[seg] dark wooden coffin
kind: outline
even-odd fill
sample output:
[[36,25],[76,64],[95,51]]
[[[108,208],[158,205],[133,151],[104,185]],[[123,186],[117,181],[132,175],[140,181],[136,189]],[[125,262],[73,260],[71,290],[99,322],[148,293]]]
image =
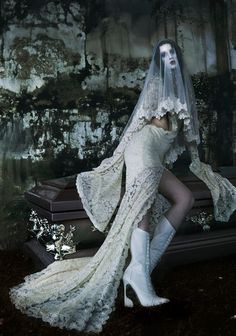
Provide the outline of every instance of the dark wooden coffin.
[[[68,177],[45,181],[40,185],[36,186],[25,193],[25,197],[32,208],[41,216],[48,219],[52,223],[62,223],[67,227],[71,224],[76,225],[75,238],[78,243],[76,253],[68,255],[64,258],[73,258],[94,255],[99,247],[105,239],[105,235],[94,228],[83,207],[75,186],[75,176]],[[236,213],[231,216],[229,223],[212,222],[210,231],[203,231],[202,226],[190,221],[185,221],[180,227],[162,259],[163,262],[169,265],[173,265],[189,263],[209,258],[236,253]],[[213,212],[213,206],[210,192],[206,185],[199,180],[190,172],[184,176],[177,172],[176,174],[181,181],[193,192],[195,199],[195,204],[188,217],[193,216],[203,211],[209,214]],[[46,251],[44,247],[35,239],[31,239],[24,244],[24,249],[34,260],[37,267],[42,268],[54,261],[53,255]],[[236,186],[236,167],[221,167],[218,172],[223,176],[228,178],[231,183]]]

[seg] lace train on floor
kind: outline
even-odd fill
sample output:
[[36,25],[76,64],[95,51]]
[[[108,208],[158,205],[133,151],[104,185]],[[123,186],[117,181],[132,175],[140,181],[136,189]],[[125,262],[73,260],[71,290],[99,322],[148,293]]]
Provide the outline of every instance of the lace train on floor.
[[105,240],[102,245],[94,256],[60,261],[56,261],[40,272],[29,275],[24,278],[25,282],[10,289],[10,298],[17,308],[28,315],[33,316],[49,323],[50,325],[68,329],[75,329],[79,331],[93,332],[98,333],[102,331],[102,327],[115,307],[115,301],[118,289],[128,254],[131,233],[151,206],[153,214],[151,224],[152,229],[162,212],[168,208],[169,202],[157,192],[158,185],[164,168],[164,166],[152,168],[147,168],[136,178],[123,196],[118,212]]

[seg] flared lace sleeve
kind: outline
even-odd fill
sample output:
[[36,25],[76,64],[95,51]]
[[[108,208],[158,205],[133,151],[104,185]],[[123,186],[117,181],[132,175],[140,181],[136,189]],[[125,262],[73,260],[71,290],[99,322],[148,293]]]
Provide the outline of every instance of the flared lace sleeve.
[[206,184],[210,191],[212,196],[214,208],[214,215],[216,220],[219,221],[227,222],[232,214],[236,209],[236,188],[230,183],[228,179],[224,178],[219,174],[213,172],[211,166],[207,164],[200,161],[193,161],[189,167],[192,172],[200,179]]
[[215,220],[220,221],[227,222],[232,214],[236,208],[236,188],[230,183],[228,179],[224,178],[219,174],[214,172],[209,164],[204,163],[200,161],[196,140],[191,142],[186,142],[186,146],[189,152],[192,161],[189,167],[191,172],[206,184],[210,191],[213,200]]
[[193,162],[200,162],[199,154],[196,141],[192,141],[190,142],[186,142],[186,147],[190,155],[192,163]]
[[114,161],[112,164],[108,165],[106,169],[95,169],[92,171],[84,172],[77,175],[76,184],[77,190],[79,194],[84,208],[86,212],[93,224],[99,231],[104,232],[118,204],[121,195],[121,191],[122,173],[124,162],[123,156],[120,156],[118,160]]

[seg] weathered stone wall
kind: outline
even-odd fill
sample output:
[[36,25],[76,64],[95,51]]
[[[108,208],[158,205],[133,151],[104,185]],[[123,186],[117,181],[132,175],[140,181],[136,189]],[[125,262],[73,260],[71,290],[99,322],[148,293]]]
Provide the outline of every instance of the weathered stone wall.
[[[235,68],[235,35],[232,24],[236,6],[235,1],[202,1],[192,0],[176,1],[122,0],[38,1],[26,0],[22,1],[6,0],[1,3],[0,46],[0,177],[1,206],[0,213],[0,248],[12,246],[25,237],[25,217],[27,213],[22,197],[24,191],[43,179],[69,175],[93,168],[104,158],[112,154],[124,126],[138,98],[156,41],[164,37],[174,38],[182,49],[195,86],[203,140],[202,151],[203,158],[215,166],[232,164],[232,127],[231,84],[228,73]],[[213,149],[216,138],[226,146],[223,151]],[[221,12],[225,26],[217,24]],[[222,63],[221,50],[227,50],[225,55]],[[224,36],[220,34],[220,27],[224,32]]]

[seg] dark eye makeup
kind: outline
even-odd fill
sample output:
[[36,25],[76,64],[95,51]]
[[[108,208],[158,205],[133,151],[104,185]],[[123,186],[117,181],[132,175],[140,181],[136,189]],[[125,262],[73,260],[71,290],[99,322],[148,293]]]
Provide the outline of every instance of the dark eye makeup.
[[[160,54],[163,59],[166,55],[166,51],[165,53],[164,51],[160,53]],[[170,54],[173,54],[171,55],[175,54],[175,51],[173,47],[171,50],[170,48]]]

